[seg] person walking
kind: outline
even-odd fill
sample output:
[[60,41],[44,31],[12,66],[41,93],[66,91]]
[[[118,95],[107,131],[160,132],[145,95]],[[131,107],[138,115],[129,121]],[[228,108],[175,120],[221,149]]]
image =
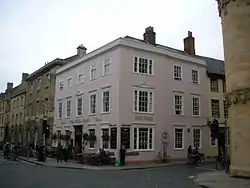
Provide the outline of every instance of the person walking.
[[58,161],[62,162],[62,147],[60,142],[59,142],[57,147],[56,154],[57,158],[57,162],[60,162]]

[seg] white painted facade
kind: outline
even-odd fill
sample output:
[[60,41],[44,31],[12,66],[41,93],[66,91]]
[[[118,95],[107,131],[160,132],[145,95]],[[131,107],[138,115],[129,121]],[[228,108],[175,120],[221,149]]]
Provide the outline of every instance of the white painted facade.
[[[82,126],[81,130],[84,132],[94,131],[97,138],[93,148],[93,145],[88,144],[87,149],[92,149],[105,148],[114,152],[118,158],[119,149],[121,144],[126,145],[128,151],[138,151],[140,155],[134,156],[128,156],[126,160],[131,161],[150,161],[156,159],[158,154],[163,152],[163,146],[162,142],[167,142],[167,154],[173,159],[185,158],[186,156],[188,145],[198,145],[202,151],[209,146],[208,128],[203,126],[207,123],[208,110],[207,106],[208,102],[208,93],[206,69],[206,62],[199,59],[174,50],[167,49],[161,46],[154,46],[140,41],[127,38],[118,38],[118,39],[92,52],[87,54],[81,58],[58,69],[56,78],[54,132],[61,131],[64,135],[67,130],[72,133],[72,139],[75,140],[75,126]],[[103,143],[101,135],[106,131],[110,135],[110,139],[115,137],[115,127],[117,131],[116,145],[113,138],[111,141]],[[127,141],[121,141],[121,130],[128,131],[129,134],[123,133],[123,138],[128,138]],[[165,131],[168,135],[167,140],[162,139],[162,135]],[[82,115],[80,112],[82,107]]]

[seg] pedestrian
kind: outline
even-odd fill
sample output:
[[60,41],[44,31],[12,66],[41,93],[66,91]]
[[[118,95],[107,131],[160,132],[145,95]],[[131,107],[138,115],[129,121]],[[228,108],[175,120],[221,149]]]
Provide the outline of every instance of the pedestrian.
[[60,162],[58,161],[62,162],[62,147],[60,142],[59,141],[57,148],[56,154],[57,158],[57,162]]
[[65,145],[63,148],[63,153],[64,161],[67,162],[68,158],[67,151],[67,147]]
[[125,159],[126,153],[126,149],[124,145],[123,144],[120,150],[120,165],[123,166],[125,165]]

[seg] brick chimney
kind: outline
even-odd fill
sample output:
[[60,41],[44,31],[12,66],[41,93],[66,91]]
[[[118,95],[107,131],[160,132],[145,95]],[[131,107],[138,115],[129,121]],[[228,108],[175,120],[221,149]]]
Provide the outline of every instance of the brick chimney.
[[190,31],[188,31],[188,35],[185,39],[184,37],[184,51],[190,55],[194,56],[195,54],[195,39],[192,35],[192,32]]
[[82,56],[86,55],[87,48],[82,45],[84,44],[82,44],[78,46],[77,49],[77,55],[80,57],[84,57]]
[[22,82],[24,82],[27,78],[29,75],[28,73],[22,73]]
[[144,36],[143,34],[144,38],[144,41],[150,44],[153,44],[154,45],[156,41],[156,33],[154,32],[154,28],[150,26],[146,28],[145,31]]

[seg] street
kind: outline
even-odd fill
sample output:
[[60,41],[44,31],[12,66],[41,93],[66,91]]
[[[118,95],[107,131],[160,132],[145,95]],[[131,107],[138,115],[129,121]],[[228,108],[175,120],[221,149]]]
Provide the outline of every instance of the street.
[[165,187],[172,188],[196,188],[197,186],[193,184],[191,180],[189,180],[189,176],[193,176],[199,173],[207,171],[206,168],[202,169],[190,168],[186,166],[181,166],[161,168],[152,169],[136,170],[101,171],[95,170],[76,170],[47,167],[43,167],[20,162],[5,161],[4,159],[0,159],[0,187],[3,188],[76,188],[80,187],[93,188],[97,188],[101,187],[106,188],[125,188],[129,187],[134,188],[161,188]]

